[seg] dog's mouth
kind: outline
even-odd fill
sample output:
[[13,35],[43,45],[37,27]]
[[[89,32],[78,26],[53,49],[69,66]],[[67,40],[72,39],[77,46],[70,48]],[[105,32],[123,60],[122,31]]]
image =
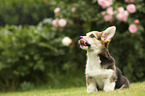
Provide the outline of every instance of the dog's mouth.
[[85,47],[85,49],[89,49],[91,45],[84,39],[83,38],[79,40],[80,47],[84,49]]

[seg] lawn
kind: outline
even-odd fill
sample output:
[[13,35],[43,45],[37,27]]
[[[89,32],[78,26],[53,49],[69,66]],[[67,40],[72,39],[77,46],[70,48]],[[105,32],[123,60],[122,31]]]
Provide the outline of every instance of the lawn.
[[88,94],[86,91],[86,87],[78,87],[74,88],[62,89],[37,89],[26,91],[10,92],[4,93],[0,93],[0,96],[145,96],[145,82],[141,82],[143,83],[132,83],[129,89],[125,89],[117,90],[110,92],[106,92],[100,91],[96,93],[94,93]]

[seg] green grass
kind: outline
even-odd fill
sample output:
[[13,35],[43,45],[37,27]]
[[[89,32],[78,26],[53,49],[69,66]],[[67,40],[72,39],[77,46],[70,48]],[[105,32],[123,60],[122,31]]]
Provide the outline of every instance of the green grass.
[[101,91],[94,93],[90,93],[89,95],[86,91],[86,87],[78,87],[74,88],[62,89],[36,89],[27,91],[11,92],[4,93],[0,93],[0,96],[145,96],[145,82],[141,82],[143,83],[132,83],[129,89],[123,89],[117,90],[110,92],[105,92]]

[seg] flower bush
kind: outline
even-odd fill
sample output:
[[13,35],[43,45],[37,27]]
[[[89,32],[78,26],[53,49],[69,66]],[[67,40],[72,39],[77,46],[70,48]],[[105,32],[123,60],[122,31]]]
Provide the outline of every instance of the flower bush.
[[[105,7],[102,6],[105,6],[106,4],[107,3],[102,3],[100,4],[100,1],[102,1],[109,2],[109,1],[110,0],[98,0],[98,4],[101,5],[103,8],[106,8],[106,11],[107,15],[103,14],[101,15],[104,16],[104,20],[107,21],[112,22],[114,20],[115,21],[113,17],[114,14],[114,17],[116,17],[117,20],[121,22],[125,22],[129,24],[132,22],[134,21],[129,22],[131,21],[130,20],[134,18],[130,17],[127,17],[130,15],[136,12],[136,6],[133,4],[127,4],[130,3],[135,3],[134,0],[127,0],[129,1],[125,0],[124,3],[126,6],[126,10],[125,11],[123,6],[113,6],[113,3],[114,5],[115,4],[119,2],[112,3],[109,5]],[[137,31],[137,27],[134,23],[133,27],[132,25],[129,26],[129,30],[131,33],[135,33]],[[117,10],[115,10],[113,12],[113,8]],[[110,1],[110,2],[112,2],[112,0]],[[111,5],[112,5],[112,6],[112,7],[110,7]],[[126,4],[125,3],[126,1]]]
[[[56,87],[54,86],[60,87],[60,82],[64,84],[68,81],[59,81],[62,77],[64,80],[66,76],[70,78],[66,79],[72,78],[75,74],[81,74],[75,69],[81,66],[77,64],[82,61],[80,61],[75,57],[79,57],[77,53],[78,50],[74,50],[75,51],[68,50],[65,46],[69,47],[73,50],[73,47],[75,46],[70,38],[61,33],[60,31],[58,32],[56,28],[59,28],[52,25],[52,19],[48,18],[50,19],[46,19],[41,22],[36,26],[28,25],[30,26],[12,26],[6,25],[5,27],[1,27],[0,32],[0,57],[1,55],[0,62],[0,91],[16,90],[17,89],[27,90],[32,88],[36,85],[38,85],[43,84],[48,82],[48,86],[52,85],[52,87]],[[76,79],[76,81],[74,78],[74,82],[79,82],[74,84],[75,85],[82,85],[81,81]],[[77,75],[79,76],[75,76],[75,79],[76,78],[81,75]],[[72,54],[76,54],[76,55],[72,55]],[[28,84],[26,83],[24,82],[28,82]],[[63,31],[65,30],[60,29]],[[71,76],[69,75],[72,74]]]
[[116,33],[109,46],[110,54],[114,57],[116,61],[116,65],[120,68],[125,76],[132,82],[141,81],[145,80],[145,71],[144,66],[145,58],[145,43],[144,45],[145,37],[145,19],[144,17],[145,13],[143,0],[86,0],[45,0],[46,4],[52,5],[50,8],[55,17],[46,19],[41,22],[35,26],[30,25],[16,26],[12,26],[6,25],[0,29],[0,78],[0,90],[14,89],[22,86],[24,82],[28,82],[34,86],[41,83],[46,83],[58,86],[64,82],[64,83],[68,82],[68,78],[75,82],[73,83],[68,83],[77,86],[81,85],[85,85],[85,77],[84,75],[86,59],[86,53],[80,49],[78,45],[78,41],[79,37],[84,35],[88,32],[94,30],[101,31],[105,30],[108,26],[116,26],[117,28]]
[[[117,32],[110,45],[110,52],[116,60],[116,66],[118,66],[122,71],[124,75],[128,77],[130,81],[136,81],[140,80],[140,81],[145,79],[145,71],[143,68],[143,62],[145,62],[144,56],[145,49],[144,51],[145,46],[143,45],[144,37],[144,28],[145,24],[144,22],[145,20],[143,15],[145,12],[142,8],[145,7],[145,5],[142,0],[124,0],[120,1],[114,0],[91,0],[82,1],[84,0],[75,1],[74,3],[74,0],[70,1],[65,0],[62,2],[58,0],[54,1],[52,0],[50,4],[55,4],[57,5],[52,8],[53,11],[56,7],[60,9],[59,14],[54,13],[55,15],[54,20],[58,18],[63,18],[67,20],[67,24],[64,28],[60,28],[56,27],[57,29],[61,31],[65,31],[62,33],[71,38],[74,42],[76,44],[79,36],[84,35],[88,32],[92,30],[102,31],[106,28],[113,25],[117,27]],[[75,11],[72,11],[72,8],[75,8]],[[83,54],[80,52],[76,54]],[[85,62],[85,60],[80,59]],[[76,58],[80,58],[82,57],[78,57]],[[81,56],[84,57],[84,55]]]

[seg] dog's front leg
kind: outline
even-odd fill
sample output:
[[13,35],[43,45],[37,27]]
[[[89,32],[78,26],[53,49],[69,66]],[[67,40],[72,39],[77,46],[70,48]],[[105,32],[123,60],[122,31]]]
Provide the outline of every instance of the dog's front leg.
[[86,77],[86,81],[87,89],[87,93],[96,92],[97,91],[96,84],[96,80],[91,77]]
[[106,79],[104,83],[104,89],[103,90],[107,92],[109,91],[113,91],[115,88],[115,82],[110,82],[110,79]]

